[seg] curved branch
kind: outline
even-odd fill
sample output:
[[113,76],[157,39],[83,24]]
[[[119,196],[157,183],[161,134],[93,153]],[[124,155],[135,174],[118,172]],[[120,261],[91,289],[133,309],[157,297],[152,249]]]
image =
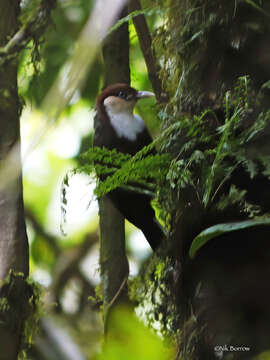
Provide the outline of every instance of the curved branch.
[[26,220],[30,221],[31,224],[35,232],[37,233],[48,242],[49,246],[51,247],[57,257],[59,255],[61,251],[56,239],[54,236],[47,232],[46,231],[39,222],[35,215],[34,214],[30,209],[26,207],[24,211],[25,213]]
[[[133,22],[136,30],[140,45],[145,61],[147,68],[150,81],[157,98],[161,102],[167,101],[167,96],[162,87],[162,83],[158,76],[159,68],[152,47],[152,41],[151,37],[145,17],[142,13],[133,18]],[[131,0],[129,6],[129,12],[133,12],[135,11],[142,10],[141,5],[139,0]]]
[[90,233],[86,235],[86,236],[84,241],[81,246],[71,249],[65,251],[58,257],[57,262],[55,266],[54,276],[54,280],[51,289],[51,294],[54,300],[58,305],[57,311],[61,311],[61,305],[59,300],[62,292],[66,285],[68,281],[72,278],[76,278],[81,280],[83,288],[87,289],[85,294],[83,291],[80,301],[83,302],[85,295],[89,296],[95,296],[95,288],[93,284],[83,275],[80,269],[80,264],[83,259],[87,254],[92,247],[98,242],[98,237],[97,233]]

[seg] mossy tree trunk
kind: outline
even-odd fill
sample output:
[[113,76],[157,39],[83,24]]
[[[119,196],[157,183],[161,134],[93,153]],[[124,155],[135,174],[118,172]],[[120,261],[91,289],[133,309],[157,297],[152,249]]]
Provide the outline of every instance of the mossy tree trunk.
[[[218,354],[226,359],[250,359],[255,355],[269,349],[270,313],[270,289],[269,280],[270,245],[269,241],[270,230],[258,227],[226,234],[208,243],[193,261],[188,260],[187,250],[191,241],[201,231],[215,224],[245,220],[250,218],[240,207],[231,205],[230,210],[218,211],[209,206],[205,208],[196,205],[196,201],[190,199],[192,214],[187,209],[178,227],[178,235],[182,237],[182,257],[186,263],[183,288],[189,303],[193,305],[188,308],[183,325],[189,335],[184,342],[192,346],[192,329],[197,331],[197,340],[194,358],[205,359],[215,359]],[[261,91],[262,85],[270,79],[269,44],[270,28],[266,25],[267,17],[255,7],[245,2],[220,1],[205,5],[206,20],[201,19],[201,26],[208,20],[207,28],[197,48],[187,61],[196,62],[194,72],[187,75],[185,87],[182,96],[182,111],[187,111],[193,115],[208,108],[214,109],[218,123],[216,127],[225,123],[224,99],[227,91],[231,91],[235,86],[239,77],[248,76],[250,80],[250,92],[256,99],[244,116],[243,124],[247,127],[254,122],[259,113],[269,109],[269,90]],[[261,209],[261,213],[269,212],[270,201],[264,198],[269,193],[270,183],[260,170],[254,178],[249,174],[244,165],[235,170],[222,187],[217,199],[227,195],[231,186],[243,191],[247,191],[245,201],[250,204],[255,204]],[[242,145],[246,152],[253,151],[255,164],[263,152],[264,143],[270,143],[269,135],[246,147]],[[216,20],[210,23],[211,12],[217,16]],[[264,10],[269,12],[269,7],[264,0]],[[196,322],[191,320],[195,314]],[[268,150],[264,155],[270,155]],[[235,111],[232,106],[230,111]]]
[[[163,2],[169,9],[168,21],[162,48],[164,58],[168,60],[168,66],[163,68],[163,79],[171,95],[171,100],[166,109],[170,115],[168,123],[186,121],[186,126],[178,135],[175,131],[164,147],[174,155],[181,172],[187,169],[190,173],[175,175],[173,186],[179,186],[175,195],[174,207],[178,210],[175,226],[173,254],[182,265],[179,274],[177,298],[180,321],[179,326],[182,331],[179,359],[216,359],[219,355],[224,359],[249,359],[258,354],[269,349],[270,313],[270,266],[270,227],[254,227],[225,234],[209,241],[199,250],[195,259],[191,260],[188,252],[193,239],[202,231],[214,225],[229,222],[239,222],[252,219],[257,215],[268,216],[270,208],[269,190],[270,186],[269,175],[265,169],[269,166],[269,112],[270,47],[269,43],[270,29],[269,23],[270,11],[269,1],[213,0],[184,1],[178,0],[173,3]],[[227,125],[235,111],[239,111],[229,132],[235,141],[227,137],[223,144],[231,148],[217,147]],[[252,126],[256,129],[259,117],[264,123],[264,130],[255,135],[250,132],[252,140],[238,141]],[[209,185],[205,179],[213,179],[211,195],[207,197],[204,191]],[[200,152],[202,158],[196,163],[190,154],[196,155],[195,151]],[[227,153],[225,157],[212,166],[219,153]],[[239,77],[242,77],[242,87],[235,88]],[[197,126],[197,136],[191,128],[191,123]],[[233,191],[241,195],[238,200],[232,195]],[[189,149],[182,147],[192,139]],[[201,114],[207,109],[211,109],[200,119]],[[254,172],[248,167],[254,164]],[[181,161],[187,165],[181,168]],[[194,182],[186,180],[190,176]],[[229,106],[224,105],[228,99]],[[247,85],[245,94],[245,80]]]
[[[120,212],[116,209],[110,199],[106,195],[99,200],[100,230],[100,260],[103,289],[104,313],[105,333],[108,332],[109,321],[111,310],[117,305],[127,300],[127,280],[129,272],[129,267],[125,249],[125,236],[124,219]],[[126,23],[111,34],[105,41],[103,48],[103,52],[105,79],[105,86],[119,82],[130,83],[129,54],[129,39],[128,24]],[[122,18],[127,15],[127,9],[124,9],[121,15]]]
[[[21,163],[20,144],[20,129],[19,118],[20,106],[17,88],[17,60],[10,61],[0,69],[0,121],[1,125],[0,142],[0,281],[2,281],[0,291],[0,347],[1,351],[0,356],[1,360],[16,360],[20,347],[23,327],[25,290],[26,290],[24,280],[28,273],[28,245],[24,217],[22,189]],[[10,1],[0,0],[0,12],[1,16],[0,25],[0,46],[4,46],[8,40],[10,36],[14,34],[18,25],[17,21],[19,12],[19,1]],[[12,271],[12,275],[8,278],[8,274]]]

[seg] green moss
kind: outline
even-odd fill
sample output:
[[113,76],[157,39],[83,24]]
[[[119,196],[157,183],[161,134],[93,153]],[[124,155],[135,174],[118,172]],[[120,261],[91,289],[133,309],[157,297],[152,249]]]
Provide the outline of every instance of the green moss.
[[[174,115],[182,111],[202,112],[204,108],[221,103],[227,90],[231,89],[233,83],[245,71],[244,75],[248,75],[252,70],[252,64],[243,67],[243,61],[250,57],[247,32],[251,38],[269,31],[269,4],[265,1],[246,1],[222,0],[218,1],[212,0],[181,1],[183,0],[169,1],[164,0],[159,2],[163,11],[163,25],[157,30],[154,40],[154,45],[157,56],[161,60],[162,64],[160,75],[164,85],[171,97],[171,103]],[[236,50],[239,46],[243,52],[238,55]],[[245,45],[247,49],[245,55]]]
[[[259,215],[268,216],[259,199],[248,201],[249,188],[235,185],[233,176],[238,171],[244,173],[247,184],[257,176],[267,179],[270,173],[270,156],[267,136],[270,132],[268,102],[264,91],[270,88],[268,82],[261,83],[247,68],[247,74],[243,73],[241,60],[240,65],[235,61],[233,49],[237,48],[236,39],[240,38],[245,50],[246,33],[254,35],[269,31],[269,25],[263,13],[252,2],[228,0],[217,1],[213,0],[170,0],[159,0],[160,15],[163,22],[154,34],[154,48],[161,65],[160,77],[170,97],[168,103],[160,106],[159,118],[162,122],[161,135],[150,145],[133,157],[104,149],[91,149],[82,158],[81,166],[74,173],[82,171],[90,174],[95,170],[98,176],[106,175],[106,180],[99,182],[96,191],[98,197],[120,186],[128,186],[134,182],[142,186],[155,197],[155,206],[162,223],[168,230],[169,236],[159,255],[155,254],[144,266],[139,276],[129,281],[129,295],[143,310],[143,315],[149,324],[159,323],[161,333],[178,339],[183,336],[184,329],[180,329],[179,294],[174,277],[182,276],[177,262],[173,262],[170,249],[174,240],[174,230],[178,220],[189,210],[191,214],[187,228],[192,230],[197,214],[207,220],[214,214],[231,214],[232,209],[245,218],[253,218]],[[190,317],[185,324],[190,335],[186,343],[191,354],[198,335],[194,318]],[[158,155],[150,154],[155,145],[158,149]],[[177,244],[177,250],[183,245]],[[176,257],[182,254],[172,254]],[[68,178],[64,184],[68,185]],[[139,187],[132,189],[139,191]]]
[[159,333],[166,338],[170,337],[174,340],[177,330],[176,325],[178,321],[179,314],[176,315],[173,290],[175,290],[173,281],[172,272],[174,265],[171,259],[161,251],[159,255],[155,254],[148,260],[141,270],[139,275],[128,282],[129,288],[129,297],[137,306],[137,312],[142,319],[150,326],[156,329],[158,328]]
[[[169,232],[169,237],[165,245],[167,249],[159,256],[155,255],[147,264],[141,275],[130,283],[130,297],[147,309],[144,315],[150,324],[156,321],[160,322],[163,333],[174,333],[177,329],[177,323],[179,316],[174,299],[174,284],[172,278],[172,270],[175,266],[167,255],[172,244],[174,227],[179,217],[179,213],[185,211],[187,203],[191,207],[198,208],[201,216],[222,213],[233,208],[250,219],[258,215],[267,215],[256,201],[252,202],[247,202],[248,189],[235,186],[224,186],[231,180],[234,173],[237,169],[246,171],[247,179],[252,179],[259,174],[267,177],[270,172],[270,156],[269,151],[260,140],[264,133],[269,130],[269,111],[255,112],[259,101],[254,95],[252,83],[249,77],[240,77],[231,90],[226,92],[221,102],[223,119],[218,117],[214,108],[206,108],[201,113],[192,115],[184,113],[178,114],[177,109],[171,104],[161,111],[164,118],[164,130],[151,146],[145,148],[133,157],[104,149],[93,148],[83,155],[81,166],[74,172],[81,171],[91,173],[95,168],[99,176],[109,175],[105,181],[98,184],[96,194],[100,196],[119,186],[124,186],[135,182],[150,190],[156,196],[155,203],[158,213]],[[155,156],[150,153],[154,146],[158,146],[159,151]],[[249,115],[249,122],[245,121]]]
[[29,278],[25,280],[28,293],[28,301],[25,305],[24,327],[23,331],[22,346],[19,355],[18,359],[22,360],[27,358],[27,352],[31,347],[34,341],[34,339],[39,330],[39,323],[40,319],[44,313],[43,303],[41,299],[43,291],[40,285],[36,282]]
[[18,317],[22,322],[23,326],[21,342],[21,348],[19,354],[18,359],[27,359],[26,353],[33,343],[33,339],[38,331],[38,323],[42,313],[43,312],[41,298],[42,291],[40,285],[29,278],[25,279],[24,274],[15,272],[10,270],[9,274],[1,283],[1,290],[2,296],[0,300],[0,306],[1,318],[4,326],[6,326],[12,330],[17,328],[18,324]]
[[0,312],[6,312],[10,310],[10,306],[7,298],[4,297],[0,299]]

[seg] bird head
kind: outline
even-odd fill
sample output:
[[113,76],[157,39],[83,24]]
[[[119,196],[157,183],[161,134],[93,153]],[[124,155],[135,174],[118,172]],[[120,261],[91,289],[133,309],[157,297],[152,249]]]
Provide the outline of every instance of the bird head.
[[151,92],[147,91],[138,91],[127,84],[123,83],[116,83],[118,84],[111,85],[104,89],[100,96],[98,97],[97,104],[97,109],[104,112],[116,115],[120,113],[124,113],[131,114],[137,101],[141,99],[155,96],[155,94]]

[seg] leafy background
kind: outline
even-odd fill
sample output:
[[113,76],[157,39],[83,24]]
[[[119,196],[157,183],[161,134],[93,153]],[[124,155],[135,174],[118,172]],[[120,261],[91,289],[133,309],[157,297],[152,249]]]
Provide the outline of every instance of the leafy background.
[[[269,155],[260,138],[269,133],[267,125],[269,117],[268,106],[260,98],[268,99],[263,90],[270,88],[268,72],[254,85],[252,78],[253,65],[243,74],[236,65],[233,72],[225,67],[231,62],[226,58],[219,67],[207,59],[211,56],[224,59],[223,54],[232,46],[234,39],[242,38],[245,51],[246,31],[260,35],[268,32],[269,25],[259,8],[263,1],[220,1],[221,5],[218,9],[214,0],[185,1],[151,0],[141,2],[154,40],[154,46],[161,68],[160,76],[170,100],[158,107],[151,100],[140,103],[136,110],[142,114],[163,156],[130,158],[115,176],[98,185],[96,193],[100,195],[129,180],[138,180],[158,195],[155,204],[158,216],[168,232],[169,238],[173,244],[172,230],[179,219],[179,210],[188,203],[192,211],[185,228],[195,232],[187,236],[192,240],[198,233],[215,224],[233,221],[239,214],[239,228],[246,219],[249,225],[268,222],[267,205],[252,195],[252,179],[258,175],[263,176],[267,186],[269,174]],[[81,91],[76,92],[56,122],[45,122],[41,112],[43,100],[66,62],[72,55],[75,42],[93,7],[92,1],[59,1],[53,13],[52,23],[41,40],[33,42],[21,55],[19,69],[19,88],[24,104],[21,124],[24,168],[24,193],[29,237],[31,249],[31,276],[45,287],[44,298],[46,313],[42,319],[41,332],[31,353],[32,359],[41,358],[42,346],[50,344],[49,333],[56,330],[64,344],[73,344],[73,358],[99,358],[101,351],[101,316],[98,310],[101,304],[98,270],[97,209],[94,197],[95,180],[81,172],[92,170],[90,160],[107,154],[92,150],[87,153],[92,139],[95,98],[102,86],[102,60],[99,53]],[[130,224],[127,229],[131,273],[136,274],[140,266],[145,265],[139,277],[132,278],[129,284],[131,298],[138,303],[137,314],[157,331],[155,335],[125,311],[115,318],[120,337],[111,339],[103,349],[107,359],[138,358],[161,358],[164,350],[164,358],[171,356],[167,351],[170,346],[161,342],[160,337],[168,335],[176,342],[180,340],[179,319],[180,315],[174,297],[173,278],[179,269],[168,257],[159,258],[157,254],[149,259],[150,251],[141,235]],[[130,20],[131,58],[131,84],[138,89],[151,89],[134,26]],[[215,29],[231,29],[236,4],[249,11],[242,27],[241,18],[220,48],[216,49]],[[192,258],[208,240],[227,231],[225,226],[208,230],[208,235],[202,232],[194,241],[191,253]],[[23,16],[29,16],[39,2],[30,0],[23,3]],[[246,178],[243,188],[237,184],[236,168]],[[61,345],[53,344],[61,354],[57,358],[69,358]],[[148,184],[148,172],[157,180],[157,184]],[[118,155],[110,153],[108,157],[120,161]],[[196,228],[197,219],[205,226]],[[259,150],[260,156],[254,157],[254,149]],[[52,355],[43,355],[44,359],[53,359]],[[266,359],[270,355],[266,353],[260,356]],[[83,159],[87,164],[80,168]]]

